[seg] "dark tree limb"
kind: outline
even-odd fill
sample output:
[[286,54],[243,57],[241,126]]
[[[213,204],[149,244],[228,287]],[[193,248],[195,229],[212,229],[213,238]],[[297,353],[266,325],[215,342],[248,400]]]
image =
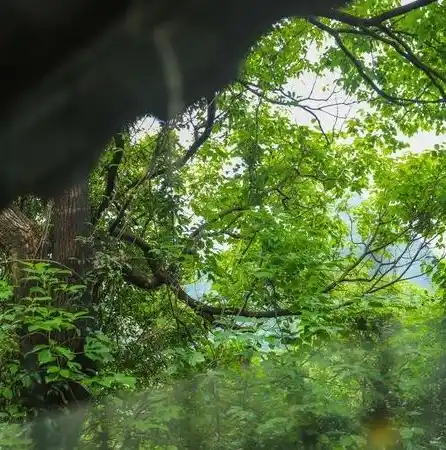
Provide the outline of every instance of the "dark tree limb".
[[344,5],[346,0],[314,0],[310,2],[291,0],[261,1],[243,0],[208,1],[204,0],[111,0],[105,4],[102,0],[59,0],[56,4],[49,0],[4,0],[0,6],[0,31],[1,75],[3,90],[0,118],[0,209],[4,208],[18,196],[28,194],[51,197],[85,177],[95,164],[108,140],[126,125],[145,115],[152,115],[162,120],[170,120],[185,107],[224,88],[237,76],[241,63],[253,44],[277,22],[285,17],[329,14],[329,10]]
[[[217,104],[217,95],[206,100],[207,104],[207,116],[203,131],[194,141],[190,146],[184,155],[178,158],[173,164],[173,170],[178,170],[184,166],[195,156],[198,151],[209,138],[211,136],[212,130],[214,126],[216,118]],[[165,173],[166,169],[162,169],[153,174],[152,178],[154,178],[164,173]]]
[[430,4],[438,2],[438,0],[417,0],[389,10],[375,16],[368,18],[363,18],[352,15],[342,11],[333,11],[323,16],[354,26],[376,26],[380,25],[384,22],[395,18],[421,8]]
[[109,206],[116,187],[116,183],[119,167],[123,157],[124,149],[124,140],[123,135],[120,133],[114,136],[114,152],[113,157],[111,162],[107,168],[106,173],[106,185],[102,200],[98,208],[93,217],[92,221],[93,225],[97,223],[100,218],[102,214]]
[[[130,185],[127,192],[127,199],[121,207],[115,219],[110,226],[110,229],[113,234],[114,229],[120,225],[133,199],[132,192],[145,182],[156,178],[166,173],[169,168],[165,167],[157,170],[157,162],[159,157],[165,150],[167,135],[171,127],[171,122],[165,122],[162,127],[157,139],[155,148],[150,162],[145,174],[138,180]],[[196,138],[184,155],[178,158],[172,165],[171,170],[179,170],[191,160],[195,156],[198,151],[210,137],[216,120],[216,105],[217,95],[207,100],[207,117],[203,132]]]
[[130,267],[124,265],[122,268],[122,273],[125,281],[141,289],[148,290],[148,291],[155,290],[164,285],[164,279],[160,277],[154,276],[150,278],[142,272]]
[[224,315],[249,317],[256,318],[269,318],[300,315],[301,311],[295,311],[290,309],[258,310],[251,310],[246,308],[246,304],[243,308],[212,306],[196,299],[189,295],[180,284],[178,280],[169,270],[164,267],[163,262],[155,254],[152,247],[144,240],[130,232],[116,229],[113,235],[121,240],[137,247],[142,251],[146,259],[148,265],[152,273],[152,277],[149,277],[143,273],[127,265],[123,266],[122,271],[124,279],[138,288],[151,291],[159,288],[165,286],[173,292],[179,300],[189,307],[199,315],[208,320],[213,320],[213,316],[220,316]]

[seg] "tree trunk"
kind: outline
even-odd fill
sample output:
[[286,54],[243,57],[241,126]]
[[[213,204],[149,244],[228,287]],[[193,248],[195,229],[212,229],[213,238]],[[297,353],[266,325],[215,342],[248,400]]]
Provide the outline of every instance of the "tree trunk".
[[0,247],[6,255],[8,259],[7,265],[13,284],[17,286],[20,284],[20,270],[19,261],[32,258],[37,254],[40,243],[39,237],[40,233],[38,228],[34,222],[30,219],[17,207],[13,207],[3,210],[0,214]]
[[[30,286],[22,283],[23,274],[18,262],[22,260],[35,260],[37,256],[54,261],[59,267],[71,269],[72,273],[66,281],[71,284],[88,285],[78,304],[73,304],[72,296],[63,293],[52,299],[56,306],[73,310],[80,308],[91,309],[92,299],[86,276],[90,269],[93,249],[85,239],[89,237],[90,229],[90,205],[87,180],[68,189],[62,195],[54,200],[54,209],[51,219],[51,233],[45,233],[38,224],[17,207],[12,207],[0,212],[0,248],[8,257],[9,263],[8,267],[15,285],[17,302],[26,296]],[[21,340],[22,367],[33,376],[33,384],[22,393],[21,403],[29,410],[45,413],[51,410],[66,407],[71,408],[89,399],[89,393],[76,381],[67,381],[64,389],[55,389],[55,385],[45,383],[44,373],[40,368],[35,355],[24,356],[38,344],[48,344],[48,336],[32,334],[23,329]],[[82,372],[87,375],[95,372],[95,364],[84,355],[84,342],[88,326],[93,325],[84,321],[76,324],[81,334],[62,332],[52,333],[51,338],[68,347],[77,354],[75,361],[80,364]],[[55,439],[57,434],[46,428],[45,421],[38,420],[32,432],[35,448],[72,448],[76,439],[74,435],[71,443],[66,443],[68,430],[62,430],[60,439]]]
[[[78,283],[85,283],[84,278],[90,268],[92,253],[92,248],[83,240],[78,238],[85,238],[89,236],[90,230],[91,211],[88,193],[88,181],[84,182],[64,191],[62,195],[55,200],[53,230],[53,259],[60,264],[69,268],[74,272],[71,281]],[[90,302],[87,300],[86,307],[90,307]],[[64,299],[60,297],[59,301],[62,302]]]

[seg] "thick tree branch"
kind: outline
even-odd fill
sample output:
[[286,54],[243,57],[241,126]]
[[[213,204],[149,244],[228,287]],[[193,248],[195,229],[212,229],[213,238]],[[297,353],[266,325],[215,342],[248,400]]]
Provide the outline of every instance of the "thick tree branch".
[[361,18],[344,12],[339,10],[332,10],[322,16],[324,17],[336,20],[354,26],[378,26],[384,22],[405,14],[433,3],[435,3],[439,0],[417,0],[412,2],[395,8],[369,18]]
[[216,118],[217,104],[217,96],[211,99],[207,99],[207,116],[205,125],[204,130],[198,137],[191,145],[185,154],[177,160],[174,164],[174,169],[177,170],[185,165],[188,161],[194,157],[197,152],[209,138],[212,132],[215,122]]
[[159,257],[154,250],[146,241],[139,237],[128,231],[123,230],[116,228],[110,233],[115,237],[119,239],[132,245],[134,245],[142,251],[148,265],[154,274],[160,272],[161,262]]
[[97,223],[101,216],[104,211],[106,210],[110,203],[115,190],[117,177],[119,166],[122,160],[124,151],[124,140],[123,135],[120,133],[114,137],[114,143],[115,145],[113,157],[111,162],[107,168],[106,179],[106,185],[102,200],[98,208],[93,217],[92,221],[93,225]]
[[201,315],[210,316],[220,316],[225,315],[246,317],[255,318],[271,318],[287,316],[296,316],[301,314],[301,312],[295,312],[288,309],[280,309],[263,311],[261,310],[251,310],[243,308],[225,307],[220,307],[208,305],[191,297],[178,283],[169,283],[169,287],[176,293],[177,297],[181,300],[197,313]]
[[211,317],[225,315],[231,315],[256,318],[269,318],[300,315],[302,313],[286,309],[279,309],[263,311],[251,310],[244,308],[211,306],[195,299],[186,292],[175,277],[163,268],[162,262],[156,257],[152,248],[149,244],[139,237],[134,235],[130,232],[116,229],[114,233],[114,236],[139,248],[144,254],[150,268],[153,273],[153,277],[151,279],[141,272],[128,266],[124,266],[122,270],[124,278],[126,281],[142,289],[149,290],[153,290],[165,285],[174,292],[178,299],[188,306],[201,316],[207,319]]
[[158,157],[165,152],[165,148],[168,144],[168,136],[172,126],[172,122],[167,121],[162,124],[161,129],[157,135],[155,147],[150,160],[144,174],[140,178],[133,182],[127,187],[126,194],[127,198],[119,209],[119,211],[116,217],[110,225],[108,229],[112,235],[114,231],[122,222],[126,213],[134,198],[133,192],[146,181],[152,179],[157,170]]
[[[440,89],[436,83],[435,77],[437,78],[446,84],[446,77],[441,73],[435,69],[424,64],[414,53],[408,44],[404,40],[388,27],[383,25],[378,28],[386,34],[395,41],[391,44],[396,51],[410,62],[415,66],[421,70],[428,76],[438,89],[441,93],[444,99],[446,96],[444,90]],[[378,38],[378,36],[373,32],[373,36]],[[398,47],[395,42],[401,46],[402,49]]]
[[139,288],[146,290],[156,290],[164,284],[164,278],[155,275],[151,278],[136,269],[127,266],[123,266],[122,271],[124,280],[133,285]]

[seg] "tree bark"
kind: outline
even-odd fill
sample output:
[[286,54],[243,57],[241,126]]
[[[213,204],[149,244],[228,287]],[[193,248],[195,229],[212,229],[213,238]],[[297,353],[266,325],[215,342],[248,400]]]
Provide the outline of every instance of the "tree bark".
[[[29,217],[16,206],[6,209],[0,213],[0,248],[8,257],[8,269],[17,288],[15,292],[17,303],[27,296],[30,286],[23,283],[23,275],[20,264],[22,260],[37,260],[39,255],[42,259],[53,261],[61,267],[70,269],[73,273],[65,280],[70,283],[87,285],[86,276],[90,269],[93,253],[92,246],[84,239],[89,237],[91,213],[88,185],[88,179],[64,191],[53,203],[53,214],[48,216],[51,232],[47,233],[33,218]],[[33,377],[34,381],[30,387],[23,390],[19,402],[29,410],[40,411],[39,416],[51,410],[66,407],[71,409],[89,398],[89,394],[79,383],[67,380],[64,390],[56,389],[54,385],[45,383],[44,372],[39,365],[35,355],[25,356],[37,344],[48,344],[48,336],[28,332],[25,326],[21,334],[21,358],[22,368]],[[75,361],[80,364],[82,370],[87,376],[96,370],[95,364],[85,356],[84,343],[88,327],[92,325],[84,320],[76,324],[80,331],[80,335],[74,332],[59,332],[50,334],[59,344],[69,347],[76,355]],[[62,293],[53,299],[55,306],[75,310],[82,308],[90,308],[92,304],[91,290],[87,288],[76,305],[71,294]],[[35,448],[50,448],[56,435],[45,428],[45,421],[38,420],[32,432]],[[65,448],[67,444],[61,444],[60,448]],[[77,440],[73,435],[72,443]],[[62,434],[66,436],[66,429]]]
[[[88,180],[84,181],[64,191],[61,196],[56,199],[54,207],[53,236],[53,251],[52,258],[61,265],[68,267],[72,272],[69,282],[81,284],[86,284],[85,276],[89,271],[91,267],[91,259],[93,255],[92,247],[84,240],[89,236],[91,229],[90,223],[91,217],[91,210],[88,189]],[[83,301],[83,306],[89,308],[91,305],[91,297],[87,294],[82,297]],[[63,306],[67,300],[63,295],[57,299],[59,306]]]
[[34,222],[30,219],[17,207],[13,207],[3,210],[0,214],[0,248],[6,256],[8,261],[7,268],[13,284],[19,288],[21,278],[19,261],[32,258],[37,254],[40,243],[40,233],[38,228]]

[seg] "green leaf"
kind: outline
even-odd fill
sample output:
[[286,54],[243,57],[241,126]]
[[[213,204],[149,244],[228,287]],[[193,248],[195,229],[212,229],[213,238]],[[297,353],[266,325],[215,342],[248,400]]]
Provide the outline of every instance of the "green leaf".
[[40,350],[39,350],[37,354],[38,354],[38,359],[40,364],[46,364],[50,362],[55,361],[56,358],[54,357],[49,348],[44,348]]

